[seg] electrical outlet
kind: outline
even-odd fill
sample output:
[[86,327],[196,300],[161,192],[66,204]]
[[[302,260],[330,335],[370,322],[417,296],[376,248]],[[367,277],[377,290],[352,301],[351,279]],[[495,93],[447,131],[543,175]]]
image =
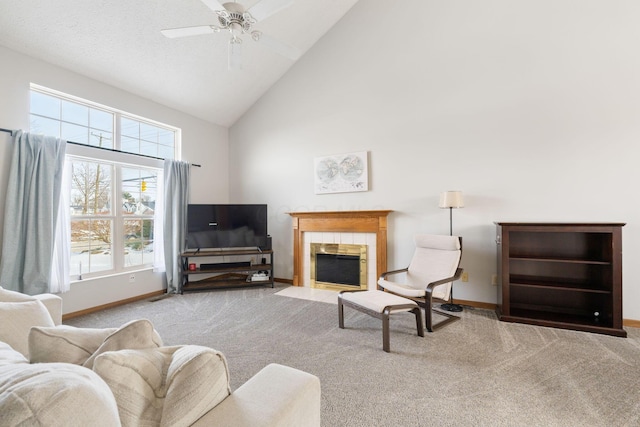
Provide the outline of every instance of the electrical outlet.
[[469,277],[468,272],[463,272],[461,276],[461,281],[463,282],[467,282],[469,281]]
[[130,283],[135,282],[135,273],[134,275],[133,273],[129,275],[129,281]]
[[491,279],[491,283],[493,286],[497,286],[498,279],[497,278],[497,274],[492,274]]

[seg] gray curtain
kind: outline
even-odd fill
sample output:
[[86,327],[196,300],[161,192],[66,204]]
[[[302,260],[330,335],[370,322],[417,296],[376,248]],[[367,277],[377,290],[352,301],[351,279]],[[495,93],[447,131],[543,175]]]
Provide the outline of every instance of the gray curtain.
[[18,131],[14,138],[14,148],[6,197],[2,252],[2,258],[0,264],[0,286],[9,289],[32,295],[49,292],[54,245],[66,145],[66,141],[51,137]]
[[190,163],[166,159],[164,163],[164,248],[167,285],[167,293],[181,293],[182,288],[181,271],[181,254],[185,248],[187,229],[187,207],[189,200]]

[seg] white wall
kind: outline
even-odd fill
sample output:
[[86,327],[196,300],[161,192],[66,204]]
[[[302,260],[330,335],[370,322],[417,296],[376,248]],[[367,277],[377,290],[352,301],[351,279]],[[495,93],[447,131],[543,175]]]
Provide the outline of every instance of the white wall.
[[[191,203],[224,203],[228,201],[228,129],[195,118],[74,73],[0,47],[0,57],[2,61],[0,69],[0,127],[8,129],[29,129],[29,84],[34,83],[154,120],[182,128],[182,160],[200,164],[201,168],[192,167]],[[128,274],[97,280],[86,280],[72,284],[72,291],[62,294],[64,313],[70,313],[152,292],[163,289],[163,276],[147,271],[137,272],[135,282],[130,284]],[[8,135],[0,132],[0,224],[4,217],[4,207],[12,144]],[[0,227],[0,239],[3,234]]]
[[[640,255],[639,225],[640,201],[638,196],[640,144],[640,49],[640,3],[635,0],[545,0],[539,1],[487,0],[405,0],[400,8],[389,7],[389,2],[361,1],[230,130],[230,196],[232,201],[263,202],[270,204],[269,227],[276,253],[275,277],[292,278],[292,235],[289,211],[368,209],[394,209],[389,218],[389,268],[405,267],[412,252],[412,235],[417,232],[448,233],[448,212],[437,208],[440,191],[463,190],[467,207],[454,211],[454,233],[464,236],[463,266],[469,274],[469,283],[456,282],[454,293],[457,298],[496,303],[496,289],[489,280],[496,271],[494,221],[627,222],[623,230],[624,310],[625,319],[640,319],[640,266],[635,261]],[[365,150],[370,152],[370,192],[315,195],[313,189],[313,157]]]

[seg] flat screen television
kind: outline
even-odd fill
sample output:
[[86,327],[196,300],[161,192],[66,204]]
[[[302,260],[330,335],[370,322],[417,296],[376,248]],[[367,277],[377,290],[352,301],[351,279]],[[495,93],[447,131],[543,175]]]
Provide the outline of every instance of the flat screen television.
[[187,250],[195,250],[237,248],[244,247],[248,248],[271,249],[271,240],[267,233],[267,204],[189,204],[187,214]]

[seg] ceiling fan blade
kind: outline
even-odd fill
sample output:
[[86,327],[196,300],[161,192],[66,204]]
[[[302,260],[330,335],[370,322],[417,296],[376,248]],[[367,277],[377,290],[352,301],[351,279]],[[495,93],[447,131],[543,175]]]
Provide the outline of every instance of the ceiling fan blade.
[[166,37],[171,38],[175,38],[193,36],[197,35],[210,34],[215,32],[215,28],[211,26],[194,26],[192,27],[187,27],[161,30],[161,33]]
[[203,3],[213,11],[218,11],[225,10],[224,6],[216,0],[202,0]]
[[296,61],[301,55],[301,51],[297,48],[293,46],[287,44],[265,34],[261,34],[259,38],[256,41],[277,53],[294,61]]
[[261,0],[256,4],[248,10],[254,19],[259,22],[269,17],[283,9],[292,5],[295,2],[292,0]]

